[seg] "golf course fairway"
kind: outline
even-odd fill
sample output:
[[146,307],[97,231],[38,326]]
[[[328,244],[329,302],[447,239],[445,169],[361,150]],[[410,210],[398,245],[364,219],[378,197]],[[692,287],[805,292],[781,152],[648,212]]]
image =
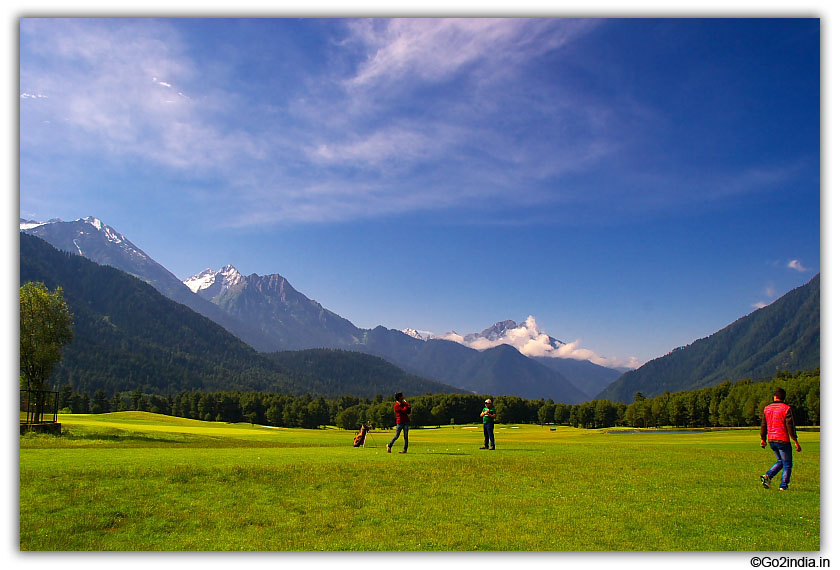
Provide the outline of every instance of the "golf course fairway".
[[365,447],[352,448],[354,432],[335,429],[305,430],[198,421],[139,412],[121,412],[97,415],[59,415],[63,436],[27,435],[20,438],[20,549],[37,551],[100,550],[182,551],[229,550],[288,551],[334,550],[671,551],[816,551],[820,549],[820,431],[802,431],[789,492],[778,492],[778,476],[767,491],[758,480],[775,460],[771,451],[760,448],[757,428],[714,431],[615,433],[558,426],[496,425],[497,451],[482,450],[481,426],[451,426],[411,430],[408,454],[387,453],[385,446],[394,432],[373,431]]

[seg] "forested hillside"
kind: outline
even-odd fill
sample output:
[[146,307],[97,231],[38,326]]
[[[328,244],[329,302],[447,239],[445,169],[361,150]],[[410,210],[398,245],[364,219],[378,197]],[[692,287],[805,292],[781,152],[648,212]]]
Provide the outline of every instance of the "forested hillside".
[[636,370],[625,373],[601,392],[595,399],[631,402],[636,392],[654,396],[670,391],[690,390],[717,385],[726,380],[735,381],[744,378],[769,378],[780,372],[813,369],[820,367],[820,277],[818,273],[809,283],[791,291],[772,304],[747,315],[718,332],[649,362]]
[[318,394],[334,397],[344,394],[371,397],[378,393],[409,392],[458,392],[456,388],[413,376],[379,358],[361,354],[325,351],[294,357],[259,353],[210,320],[163,296],[150,285],[117,269],[99,265],[79,256],[59,251],[41,239],[20,233],[20,281],[43,281],[50,290],[60,285],[74,318],[75,340],[64,349],[62,361],[51,380],[56,387],[68,384],[78,391],[93,393],[101,389],[108,395],[136,390],[153,394],[172,394],[185,390],[231,390]]

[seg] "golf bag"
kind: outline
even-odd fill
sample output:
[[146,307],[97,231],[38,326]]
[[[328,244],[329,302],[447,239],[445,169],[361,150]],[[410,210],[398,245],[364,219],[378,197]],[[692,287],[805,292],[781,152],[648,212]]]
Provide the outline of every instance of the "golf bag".
[[353,444],[354,447],[358,447],[363,446],[367,437],[367,434],[369,430],[369,426],[363,424],[358,434],[355,436]]

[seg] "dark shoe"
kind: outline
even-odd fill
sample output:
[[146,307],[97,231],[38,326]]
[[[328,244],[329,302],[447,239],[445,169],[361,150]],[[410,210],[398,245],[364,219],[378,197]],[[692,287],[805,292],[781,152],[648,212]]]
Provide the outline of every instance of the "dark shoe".
[[483,450],[490,449],[487,446],[483,446],[478,449],[485,449]]
[[391,447],[390,445],[385,447],[387,447],[387,453],[391,453]]
[[766,489],[770,489],[769,485],[770,479],[767,475],[761,475],[760,479],[762,486]]
[[493,447],[490,447],[489,450],[494,450],[497,448]]
[[403,454],[407,453],[407,450],[403,450],[398,452],[401,454]]

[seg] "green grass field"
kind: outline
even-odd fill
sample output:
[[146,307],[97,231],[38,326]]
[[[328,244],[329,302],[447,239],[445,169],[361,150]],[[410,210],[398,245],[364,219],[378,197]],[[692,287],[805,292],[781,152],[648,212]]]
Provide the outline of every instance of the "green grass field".
[[774,461],[772,452],[760,448],[757,430],[732,430],[683,434],[669,433],[619,434],[562,427],[496,426],[497,451],[484,451],[480,425],[411,430],[409,454],[386,454],[385,447],[393,432],[375,431],[366,448],[352,448],[353,432],[334,429],[306,430],[210,423],[138,412],[61,416],[64,436],[27,435],[20,438],[20,546],[22,550],[333,550],[764,551],[818,551],[820,547],[820,432],[801,432],[802,453],[796,453],[791,491],[763,490],[758,478]]

